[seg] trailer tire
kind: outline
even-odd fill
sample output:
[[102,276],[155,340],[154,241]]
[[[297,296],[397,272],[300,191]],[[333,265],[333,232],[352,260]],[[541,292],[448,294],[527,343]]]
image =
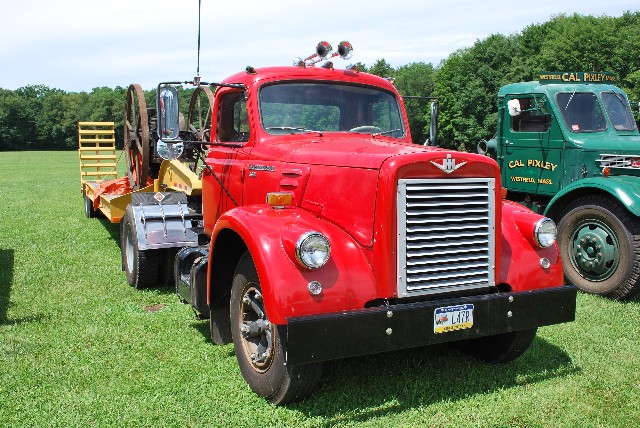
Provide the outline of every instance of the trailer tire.
[[126,213],[122,220],[121,239],[121,249],[123,257],[123,264],[128,284],[137,289],[143,289],[153,287],[157,285],[159,264],[159,252],[156,250],[139,250],[134,218],[132,209],[127,209]]
[[530,346],[537,333],[537,328],[527,330],[519,331],[465,340],[454,344],[460,351],[477,359],[490,363],[506,363],[515,359],[522,355]]
[[558,225],[558,242],[563,262],[566,280],[586,292],[623,300],[631,298],[640,291],[640,221],[614,200],[598,195],[592,195],[577,199],[565,208]]
[[88,218],[95,218],[99,216],[99,211],[95,210],[93,206],[93,203],[89,197],[85,196],[84,197],[84,205],[85,217]]
[[255,266],[248,251],[240,259],[235,272],[231,291],[230,310],[231,329],[235,352],[242,375],[253,391],[274,404],[283,404],[302,400],[314,390],[320,378],[322,367],[321,363],[294,365],[285,365],[285,356],[282,333],[284,329],[269,322],[262,298],[260,283]]

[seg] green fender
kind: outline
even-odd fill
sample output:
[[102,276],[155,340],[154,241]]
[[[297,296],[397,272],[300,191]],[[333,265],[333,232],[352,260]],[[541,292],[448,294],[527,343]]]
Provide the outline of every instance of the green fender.
[[578,180],[565,187],[556,194],[551,200],[547,206],[544,214],[551,217],[556,214],[569,202],[579,196],[596,193],[607,193],[617,200],[635,216],[640,217],[640,178],[628,176],[615,176],[607,178],[599,177],[589,178]]

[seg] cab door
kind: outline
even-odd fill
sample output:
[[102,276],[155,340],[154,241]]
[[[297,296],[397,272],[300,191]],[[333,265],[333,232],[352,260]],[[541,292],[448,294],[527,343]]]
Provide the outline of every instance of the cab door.
[[204,229],[206,233],[211,233],[218,218],[227,211],[243,204],[243,184],[246,167],[253,145],[254,138],[250,132],[247,108],[244,92],[228,88],[220,88],[216,95],[212,118],[212,141],[206,161],[207,167],[203,169],[202,184]]
[[[502,155],[501,166],[503,186],[510,190],[529,194],[546,195],[550,196],[555,194],[561,187],[564,168],[563,163],[563,154],[565,142],[559,126],[545,96],[540,94],[529,94],[525,95],[507,95],[504,100],[504,106],[501,110],[503,115],[501,126],[500,150]],[[508,112],[512,108],[513,115]],[[518,108],[513,107],[513,102]]]

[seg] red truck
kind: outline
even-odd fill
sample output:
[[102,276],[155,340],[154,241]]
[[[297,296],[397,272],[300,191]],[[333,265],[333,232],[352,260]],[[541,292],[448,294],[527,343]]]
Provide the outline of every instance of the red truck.
[[[564,285],[562,265],[555,240],[556,230],[554,222],[502,197],[499,166],[491,158],[412,144],[403,99],[390,81],[358,71],[356,67],[337,70],[329,60],[319,67],[308,59],[290,67],[249,68],[216,84],[199,85],[210,90],[211,118],[204,130],[179,130],[176,88],[160,84],[156,109],[138,121],[150,127],[149,147],[139,145],[140,128],[129,123],[125,133],[133,185],[147,191],[135,192],[121,223],[123,266],[131,286],[144,287],[157,284],[158,271],[174,263],[175,287],[181,299],[191,305],[199,318],[209,318],[214,343],[233,343],[242,375],[256,393],[277,404],[300,400],[311,393],[319,381],[323,361],[454,341],[462,351],[489,362],[507,362],[521,355],[530,346],[538,327],[575,320],[576,287]],[[166,159],[158,170],[136,162],[147,149],[147,156],[182,157],[191,144],[205,146],[206,158],[201,168],[201,193],[195,184],[176,184]],[[142,170],[156,179],[155,187],[144,188]],[[193,143],[196,134],[204,137],[205,142]]]

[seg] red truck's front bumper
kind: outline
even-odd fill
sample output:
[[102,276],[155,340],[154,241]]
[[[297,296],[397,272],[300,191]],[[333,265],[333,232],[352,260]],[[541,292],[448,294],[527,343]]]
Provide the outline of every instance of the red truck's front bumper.
[[[343,358],[487,336],[573,321],[575,317],[577,287],[572,286],[553,288],[523,292],[498,293],[459,298],[445,299],[414,303],[398,304],[347,312],[288,318],[286,351],[287,364],[298,364]],[[467,328],[439,333],[434,332],[436,309],[473,304],[473,325]]]

